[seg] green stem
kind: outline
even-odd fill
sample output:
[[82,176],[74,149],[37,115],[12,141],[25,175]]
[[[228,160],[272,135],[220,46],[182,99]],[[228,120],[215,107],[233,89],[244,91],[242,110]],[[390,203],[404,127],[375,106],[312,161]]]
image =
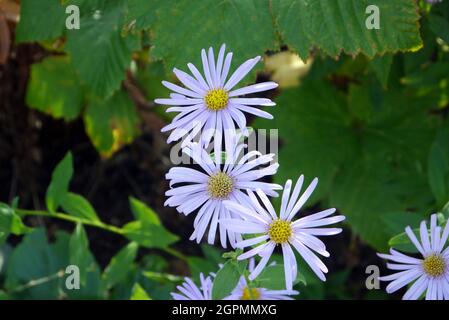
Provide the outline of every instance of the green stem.
[[[124,236],[126,236],[124,230],[118,227],[112,225],[106,224],[100,221],[94,221],[78,217],[75,217],[67,214],[56,212],[53,213],[51,212],[40,210],[35,210],[15,209],[15,212],[20,215],[45,216],[43,217],[55,218],[68,221],[75,223],[79,223],[90,226],[102,229],[114,233]],[[168,247],[159,249],[177,258],[182,260],[187,261],[187,257],[180,252],[174,249]]]

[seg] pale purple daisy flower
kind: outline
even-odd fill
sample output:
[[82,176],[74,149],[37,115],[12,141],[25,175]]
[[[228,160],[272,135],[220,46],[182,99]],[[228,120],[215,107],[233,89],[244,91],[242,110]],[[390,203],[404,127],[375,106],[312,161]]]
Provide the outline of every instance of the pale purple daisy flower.
[[[274,154],[263,155],[257,151],[251,151],[239,158],[239,155],[247,145],[238,143],[239,136],[234,136],[232,146],[226,151],[226,158],[223,163],[221,152],[215,152],[214,160],[199,143],[191,143],[182,150],[201,167],[202,171],[183,167],[177,167],[171,168],[166,177],[170,182],[171,189],[165,193],[169,197],[164,204],[175,208],[181,213],[187,215],[199,209],[194,221],[194,231],[189,239],[200,242],[209,226],[208,243],[213,244],[218,229],[219,229],[221,245],[226,248],[227,238],[233,247],[236,241],[241,240],[240,235],[217,224],[218,220],[224,218],[237,218],[222,203],[226,200],[232,200],[243,205],[250,203],[250,199],[244,191],[260,189],[270,196],[278,196],[276,190],[282,189],[281,185],[257,181],[263,177],[275,174],[279,163],[268,164],[274,159]],[[180,184],[181,186],[172,187]],[[261,168],[258,166],[266,166]]]
[[[299,292],[294,290],[271,290],[264,288],[259,288],[249,287],[247,282],[244,276],[242,276],[239,281],[236,287],[229,296],[228,296],[223,300],[294,300],[289,296],[299,294]],[[255,261],[253,257],[249,261],[249,271],[252,272],[255,266]]]
[[186,277],[183,284],[176,287],[180,293],[173,292],[171,295],[174,300],[212,300],[212,286],[213,284],[211,276],[205,277],[201,272],[200,277],[200,288],[190,278]]
[[430,240],[429,237],[429,232],[425,221],[421,222],[419,233],[421,242],[418,240],[412,229],[408,226],[405,230],[411,241],[423,257],[417,258],[409,256],[390,248],[390,255],[386,254],[377,254],[382,258],[389,260],[394,263],[388,263],[387,268],[399,271],[388,276],[381,277],[380,280],[392,282],[386,288],[388,293],[392,293],[413,282],[414,282],[406,292],[403,297],[404,300],[418,300],[425,291],[425,300],[449,300],[449,247],[444,249],[449,233],[449,223],[447,223],[441,235],[442,228],[437,225],[437,214],[431,215],[430,230]]
[[338,234],[343,230],[339,228],[322,228],[325,226],[343,221],[345,217],[341,215],[330,217],[336,210],[332,208],[292,221],[301,208],[311,195],[317,184],[318,178],[314,179],[301,196],[299,196],[305,177],[301,175],[296,184],[291,197],[290,196],[292,181],[288,180],[285,185],[282,197],[280,212],[278,216],[265,193],[260,188],[256,191],[263,204],[263,207],[252,191],[247,191],[253,206],[244,206],[232,201],[225,201],[226,207],[236,215],[242,216],[246,220],[243,224],[239,219],[221,219],[220,224],[225,226],[230,231],[243,234],[256,234],[256,237],[247,239],[236,243],[237,248],[255,247],[237,257],[239,261],[258,255],[262,258],[249,276],[250,281],[255,279],[267,264],[276,246],[281,245],[283,254],[286,286],[286,290],[291,290],[297,275],[297,265],[295,255],[291,247],[293,246],[321,280],[325,281],[325,274],[329,271],[322,261],[315,255],[314,251],[325,257],[329,257],[325,244],[315,236],[326,236]]
[[272,115],[254,106],[272,106],[276,105],[270,99],[262,98],[241,98],[240,96],[270,90],[275,88],[279,85],[274,82],[265,82],[255,84],[232,90],[252,69],[261,58],[260,56],[246,61],[228,78],[232,57],[232,52],[225,54],[225,44],[220,48],[217,60],[215,60],[213,49],[209,47],[208,54],[204,48],[201,53],[204,77],[194,65],[189,62],[188,66],[194,77],[176,68],[173,71],[184,87],[165,81],[161,83],[173,92],[168,99],[156,99],[154,103],[174,106],[167,109],[166,112],[179,112],[172,122],[163,128],[161,132],[172,131],[167,142],[176,141],[190,133],[189,137],[185,142],[190,142],[202,129],[205,133],[201,135],[201,143],[207,146],[211,140],[215,132],[221,136],[226,129],[231,134],[226,134],[225,139],[236,131],[234,121],[243,133],[247,132],[245,113],[249,113],[264,118],[273,119]]

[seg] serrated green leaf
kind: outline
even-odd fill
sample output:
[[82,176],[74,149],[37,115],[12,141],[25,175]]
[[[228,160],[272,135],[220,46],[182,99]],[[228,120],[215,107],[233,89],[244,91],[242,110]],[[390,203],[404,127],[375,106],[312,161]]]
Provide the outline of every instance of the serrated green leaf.
[[238,265],[234,261],[228,260],[223,266],[217,273],[213,283],[212,292],[212,300],[220,300],[224,298],[230,294],[235,288],[242,274],[239,272]]
[[73,174],[73,162],[72,155],[69,151],[62,161],[57,165],[52,174],[51,182],[47,190],[46,195],[46,204],[49,211],[54,212],[59,208],[60,202],[67,192],[68,192],[69,184]]
[[[337,0],[333,1],[321,0],[281,0],[272,2],[274,16],[284,41],[292,48],[296,49],[303,58],[307,58],[312,48],[317,47],[327,54],[336,57],[342,52],[355,55],[361,52],[371,57],[379,53],[402,51],[415,51],[422,47],[419,31],[419,16],[416,1],[410,0]],[[369,5],[375,5],[379,9],[380,29],[368,29],[365,22],[369,15],[365,12]]]
[[94,209],[87,199],[80,195],[68,192],[62,198],[60,203],[62,207],[68,214],[81,218],[96,222],[100,221]]
[[135,283],[132,289],[130,300],[151,300],[151,299],[146,292],[140,285],[141,284]]
[[[226,43],[228,49],[234,53],[233,62],[234,66],[248,59],[262,54],[268,49],[277,47],[277,41],[272,19],[269,8],[271,3],[267,0],[232,0],[222,1],[208,0],[198,1],[180,0],[173,1],[160,0],[145,4],[151,20],[156,16],[157,20],[152,22],[151,32],[154,45],[151,52],[153,56],[164,60],[168,71],[175,67],[181,68],[191,61],[199,67],[201,49],[211,46],[217,51],[222,43]],[[179,45],[185,43],[188,38],[188,44],[183,46],[181,51]]]
[[127,19],[128,23],[132,24],[132,26],[138,30],[142,30],[151,27],[156,20],[156,12],[155,1],[151,2],[144,0],[128,0],[128,12]]
[[66,16],[64,8],[59,1],[51,0],[41,0],[37,1],[33,0],[21,0],[20,20],[17,29],[16,40],[18,42],[47,40],[56,38],[62,35]]
[[86,130],[90,138],[97,149],[103,156],[109,156],[124,145],[132,142],[139,132],[138,123],[139,119],[136,110],[135,106],[126,93],[120,91],[111,98],[105,101],[101,100],[95,100],[90,102],[84,115],[84,121],[86,126]]
[[126,246],[119,251],[111,260],[104,272],[103,277],[105,281],[108,288],[112,287],[126,278],[131,268],[136,257],[138,248],[138,243],[132,242]]
[[73,70],[67,57],[50,57],[39,63],[32,66],[30,79],[28,86],[26,100],[27,104],[31,107],[51,115],[56,118],[62,118],[66,120],[71,120],[76,118],[80,113],[83,103],[83,91],[78,82],[77,77]]
[[95,96],[104,97],[109,97],[119,88],[121,83],[125,76],[125,71],[131,61],[131,53],[139,47],[139,39],[137,35],[128,34],[122,36],[121,31],[123,27],[126,10],[126,0],[107,1],[99,0],[84,2],[84,6],[80,8],[82,15],[80,23],[82,27],[78,30],[71,30],[67,31],[67,50],[71,56],[73,66],[79,73],[80,78]]

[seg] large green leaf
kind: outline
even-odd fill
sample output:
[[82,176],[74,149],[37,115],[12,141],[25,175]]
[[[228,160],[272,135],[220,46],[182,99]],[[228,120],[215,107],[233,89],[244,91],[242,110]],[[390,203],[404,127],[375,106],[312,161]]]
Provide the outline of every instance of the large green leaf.
[[[280,0],[272,2],[274,15],[279,27],[280,34],[288,45],[297,50],[302,57],[307,57],[312,48],[317,47],[331,56],[337,56],[342,52],[354,55],[361,52],[371,57],[379,53],[394,52],[401,50],[418,50],[422,45],[419,33],[419,18],[416,0],[335,0],[331,1],[325,0]],[[365,9],[370,5],[378,6],[380,17],[380,29],[367,29],[365,22],[369,16]]]
[[138,123],[139,119],[134,105],[126,93],[120,91],[108,100],[97,100],[95,99],[91,101],[84,116],[84,120],[87,132],[93,143],[99,152],[104,156],[108,156],[119,149],[122,145],[130,143],[139,133]]
[[18,42],[33,41],[38,41],[52,39],[59,37],[63,32],[64,24],[66,17],[65,10],[58,0],[21,0],[21,8],[20,21],[18,25],[16,39]]
[[78,30],[71,30],[67,31],[68,35],[67,44],[67,49],[72,58],[72,63],[74,67],[79,73],[81,80],[85,82],[88,87],[94,95],[102,97],[110,97],[120,86],[121,82],[125,76],[125,71],[131,61],[131,53],[138,48],[139,43],[137,35],[122,35],[121,31],[123,27],[126,10],[126,0],[104,1],[106,0],[93,0],[91,1],[83,1],[80,10],[82,14],[80,23],[82,27]]
[[51,57],[38,64],[33,64],[31,72],[31,77],[28,86],[26,100],[28,105],[31,107],[49,114],[56,118],[63,118],[67,120],[71,120],[79,116],[83,103],[83,91],[78,82],[77,77],[73,70],[67,57]]
[[46,204],[49,211],[55,212],[58,208],[62,199],[68,191],[70,181],[72,177],[73,173],[73,159],[72,155],[69,151],[62,161],[57,165],[52,174],[51,182],[47,190],[46,195]]
[[439,131],[430,151],[428,161],[428,176],[431,189],[437,202],[438,207],[442,207],[449,199],[449,122],[447,122],[446,126]]
[[391,211],[403,211],[408,208],[423,209],[431,202],[431,196],[426,186],[424,166],[433,131],[423,108],[416,105],[408,92],[396,91],[383,91],[374,87],[368,90],[364,85],[350,88],[348,96],[321,82],[308,82],[298,89],[285,91],[277,100],[278,106],[272,109],[274,121],[257,120],[255,124],[258,128],[267,127],[278,128],[282,146],[279,152],[280,167],[275,181],[283,184],[288,177],[295,179],[303,172],[309,181],[315,176],[321,179],[318,188],[309,205],[321,199],[338,208],[347,218],[346,222],[367,242],[379,249],[385,248],[390,235],[385,229],[380,215]]
[[[137,27],[141,28],[150,27],[154,46],[152,52],[155,57],[164,59],[169,69],[175,66],[181,67],[188,62],[199,63],[199,49],[211,46],[217,47],[224,42],[235,54],[236,63],[271,49],[278,49],[282,43],[299,52],[302,58],[307,58],[312,49],[319,48],[325,53],[335,57],[344,52],[353,55],[362,52],[369,56],[402,50],[418,50],[422,45],[419,33],[419,17],[416,1],[412,0],[391,1],[387,0],[337,0],[333,1],[323,0],[227,0],[218,2],[214,0],[193,1],[185,0],[161,0],[150,2],[143,0],[131,0],[131,9],[130,19],[135,21]],[[364,22],[369,16],[365,10],[370,5],[377,5],[380,13],[380,29],[369,30]],[[188,45],[179,50],[185,39],[189,39]]]
[[[229,49],[234,52],[234,65],[245,60],[262,54],[265,50],[278,47],[276,36],[270,11],[270,0],[227,0],[223,1],[209,0],[196,1],[182,0],[156,0],[151,3],[141,0],[140,3],[145,2],[148,14],[146,19],[150,19],[153,25],[151,29],[154,44],[152,51],[154,57],[163,59],[170,70],[174,67],[182,68],[189,62],[195,63],[200,68],[200,49],[213,46],[217,52],[221,43],[226,43]],[[140,8],[145,8],[143,3]],[[157,19],[153,21],[155,14]]]
[[[63,282],[62,277],[65,269],[68,264],[68,235],[59,233],[55,244],[48,244],[45,229],[35,229],[33,232],[24,237],[24,240],[15,249],[11,255],[8,264],[6,276],[6,287],[19,297],[31,299],[54,299],[58,298],[60,294],[59,289]],[[35,282],[35,285],[30,285],[31,280]]]

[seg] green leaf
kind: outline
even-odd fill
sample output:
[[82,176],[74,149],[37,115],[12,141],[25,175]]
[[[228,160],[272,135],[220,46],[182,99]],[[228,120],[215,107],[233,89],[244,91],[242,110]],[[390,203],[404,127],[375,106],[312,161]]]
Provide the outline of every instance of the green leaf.
[[428,159],[428,178],[431,189],[437,202],[438,207],[442,207],[449,199],[449,121],[447,125],[439,131],[430,151]]
[[393,61],[393,55],[389,54],[379,57],[375,58],[369,62],[371,68],[374,72],[376,76],[384,88],[388,88],[388,81],[390,73],[391,66]]
[[97,215],[94,209],[87,199],[86,200],[83,196],[68,192],[62,198],[60,203],[63,209],[69,214],[74,216],[92,221],[99,222],[100,220]]
[[156,20],[154,1],[151,3],[147,1],[143,0],[128,0],[128,12],[127,21],[132,24],[137,30],[141,30],[146,29],[153,25]]
[[[284,41],[292,48],[298,51],[302,58],[306,58],[313,47],[317,47],[330,56],[336,57],[342,52],[353,55],[361,52],[370,57],[380,53],[401,51],[416,51],[422,47],[419,31],[419,16],[416,1],[410,0],[338,0],[334,1],[322,0],[281,0],[272,2],[275,20],[279,27],[280,33]],[[380,29],[368,29],[365,24],[366,19],[370,16],[364,12],[370,4],[379,7]]]
[[125,236],[143,246],[151,248],[164,248],[177,241],[178,237],[166,230],[153,210],[151,209],[142,202],[134,198],[130,197],[130,206],[133,213],[137,220],[126,224],[122,229]]
[[437,36],[441,38],[447,43],[449,43],[449,22],[444,18],[440,16],[434,14],[430,14],[429,17],[429,27],[432,32]]
[[73,160],[72,155],[69,151],[62,161],[57,165],[52,174],[51,182],[47,190],[46,195],[46,204],[49,211],[54,212],[59,208],[60,202],[67,192],[68,192],[69,184],[73,174]]
[[[158,0],[151,3],[141,0],[140,10],[145,10],[147,19],[153,24],[151,30],[153,47],[151,52],[153,56],[164,60],[168,71],[174,67],[181,68],[190,62],[200,67],[200,52],[202,48],[214,47],[216,53],[222,43],[226,43],[228,50],[234,52],[233,61],[234,66],[248,59],[262,54],[268,49],[277,47],[276,33],[273,27],[273,21],[270,11],[270,0],[234,0],[220,1],[212,0],[194,1],[184,0],[174,1]],[[183,44],[187,44],[182,46],[182,51],[179,47]]]
[[66,120],[71,120],[76,118],[80,113],[83,103],[83,91],[78,82],[77,77],[73,70],[67,57],[50,57],[39,63],[32,66],[30,79],[28,86],[26,100],[27,104],[31,107],[51,115],[56,118],[62,118]]
[[152,224],[148,224],[141,221],[136,221],[126,224],[122,229],[125,236],[132,241],[136,242],[140,245],[144,247],[151,248],[165,248],[178,240],[178,237],[165,229],[164,227]]
[[0,245],[4,243],[6,240],[11,231],[13,212],[9,206],[5,204],[1,203],[0,204]]
[[157,225],[161,225],[160,219],[159,218],[155,212],[144,203],[135,198],[131,197],[129,199],[131,211],[136,219],[143,222],[152,224]]
[[229,259],[217,273],[213,283],[212,292],[212,300],[221,300],[230,294],[235,288],[242,274],[239,272],[238,265],[233,261]]
[[[6,287],[9,291],[14,292],[14,298],[18,297],[30,299],[57,299],[59,296],[59,289],[62,284],[62,277],[69,260],[68,257],[68,235],[59,233],[57,236],[57,241],[53,244],[49,244],[47,240],[45,229],[36,229],[24,237],[23,241],[15,248],[10,257],[7,268],[6,277]],[[36,283],[27,287],[21,287],[28,284],[32,281]]]
[[126,93],[120,91],[111,98],[105,101],[101,100],[91,100],[84,116],[84,121],[86,126],[86,130],[90,138],[97,149],[103,156],[109,156],[120,148],[125,144],[131,143],[139,133],[138,125],[139,119],[134,105]]
[[151,300],[151,299],[143,288],[137,283],[133,286],[131,295],[130,300]]
[[56,38],[62,35],[66,17],[65,10],[59,1],[51,0],[41,0],[37,1],[33,0],[21,0],[20,20],[17,29],[16,38],[17,42],[35,41],[48,40]]
[[70,259],[70,264],[75,265],[79,268],[80,272],[80,281],[83,286],[86,284],[86,272],[88,269],[91,262],[91,258],[88,254],[89,250],[89,244],[87,236],[82,224],[78,223],[76,226],[75,230],[70,239],[69,245]]
[[82,14],[80,23],[82,27],[78,30],[69,30],[67,40],[67,50],[71,56],[73,66],[79,73],[81,80],[85,82],[93,95],[101,97],[109,97],[119,88],[121,83],[125,76],[125,70],[130,65],[132,52],[138,48],[139,44],[138,37],[130,34],[122,36],[121,32],[124,22],[124,16],[126,12],[126,0],[106,1],[100,0],[84,1],[80,9]]
[[381,218],[384,222],[385,226],[392,235],[396,235],[403,232],[406,227],[409,226],[412,228],[417,228],[422,220],[424,220],[426,217],[420,214],[408,212],[392,212],[381,215]]
[[[285,278],[284,265],[280,264],[275,265],[266,267],[262,272],[255,280],[258,287],[265,288],[271,290],[285,290]],[[307,285],[306,281],[304,277],[301,273],[298,273],[297,277],[294,281],[294,285],[300,282],[304,285]]]
[[112,287],[126,278],[131,268],[136,257],[138,248],[138,244],[134,242],[131,242],[117,253],[111,260],[109,264],[106,268],[104,272],[103,277],[105,281],[108,288]]

